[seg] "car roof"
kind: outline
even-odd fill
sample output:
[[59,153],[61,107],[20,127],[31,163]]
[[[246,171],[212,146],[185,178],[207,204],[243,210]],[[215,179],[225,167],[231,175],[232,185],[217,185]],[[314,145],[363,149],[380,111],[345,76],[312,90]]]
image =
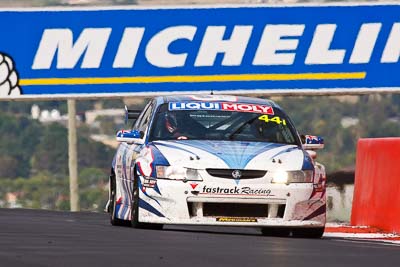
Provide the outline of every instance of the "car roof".
[[169,96],[156,97],[158,104],[162,104],[172,102],[186,102],[190,101],[201,102],[217,102],[215,101],[224,102],[233,102],[240,103],[253,104],[266,105],[279,108],[279,106],[271,100],[253,97],[238,96],[226,95],[173,95]]

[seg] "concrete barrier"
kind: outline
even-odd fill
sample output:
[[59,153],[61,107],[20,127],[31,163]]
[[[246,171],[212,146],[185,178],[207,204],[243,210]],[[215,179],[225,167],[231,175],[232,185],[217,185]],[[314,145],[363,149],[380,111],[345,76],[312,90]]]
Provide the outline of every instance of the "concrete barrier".
[[327,191],[327,222],[334,222],[349,223],[351,214],[352,202],[353,197],[354,185],[352,184],[346,184],[342,186],[336,186],[333,184],[328,184]]
[[351,219],[351,225],[358,225],[372,226],[387,231],[400,233],[400,138],[376,138],[372,139],[359,139],[357,146],[356,170],[355,175],[355,186]]

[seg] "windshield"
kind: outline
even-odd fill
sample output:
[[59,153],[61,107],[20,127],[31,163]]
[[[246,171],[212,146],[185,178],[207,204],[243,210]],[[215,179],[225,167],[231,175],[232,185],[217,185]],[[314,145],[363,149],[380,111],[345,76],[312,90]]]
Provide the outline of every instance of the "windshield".
[[269,111],[261,110],[247,111],[245,112],[204,109],[184,110],[175,110],[171,109],[171,105],[163,104],[159,108],[155,116],[154,122],[151,131],[149,141],[158,140],[226,140],[267,142],[291,144],[296,144],[295,132],[288,117],[279,109],[270,107]]

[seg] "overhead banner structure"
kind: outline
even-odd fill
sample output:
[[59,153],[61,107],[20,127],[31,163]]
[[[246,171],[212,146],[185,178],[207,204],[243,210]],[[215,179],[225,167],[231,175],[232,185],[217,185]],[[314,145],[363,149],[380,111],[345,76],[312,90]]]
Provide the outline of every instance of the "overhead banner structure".
[[32,9],[0,10],[0,98],[7,98],[123,96],[128,95],[169,94],[173,92],[267,92],[360,92],[400,90],[400,5],[287,6],[261,6],[193,7],[112,9],[59,9],[37,10]]

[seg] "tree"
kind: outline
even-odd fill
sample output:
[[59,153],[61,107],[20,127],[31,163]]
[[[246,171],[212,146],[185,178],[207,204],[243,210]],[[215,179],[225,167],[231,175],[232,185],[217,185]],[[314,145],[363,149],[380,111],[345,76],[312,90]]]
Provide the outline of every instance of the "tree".
[[32,168],[34,172],[44,171],[45,170],[58,175],[64,175],[68,174],[68,152],[67,133],[67,129],[60,125],[55,123],[49,125],[44,127],[42,135],[40,141],[35,150],[35,152],[32,156]]
[[2,177],[15,178],[17,173],[18,173],[17,168],[18,170],[18,163],[16,159],[10,156],[6,155],[0,155],[0,177]]
[[[0,154],[4,156],[0,160],[0,164],[5,165],[11,164],[8,168],[13,168],[13,162],[17,162],[18,167],[13,169],[14,170],[11,174],[11,169],[8,170],[7,176],[3,176],[4,172],[0,177],[7,177],[11,178],[20,177],[28,177],[30,170],[30,159],[32,154],[35,150],[41,132],[41,128],[39,123],[22,116],[17,117],[6,114],[0,112]],[[4,165],[3,168],[7,168]]]

